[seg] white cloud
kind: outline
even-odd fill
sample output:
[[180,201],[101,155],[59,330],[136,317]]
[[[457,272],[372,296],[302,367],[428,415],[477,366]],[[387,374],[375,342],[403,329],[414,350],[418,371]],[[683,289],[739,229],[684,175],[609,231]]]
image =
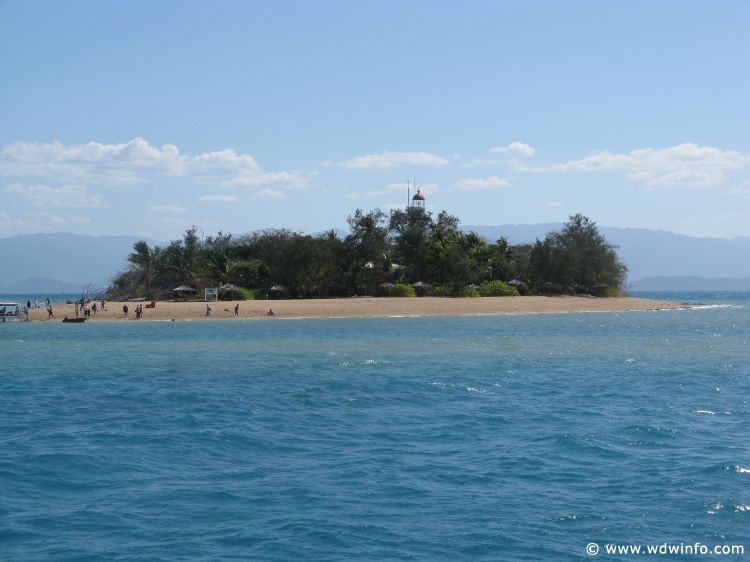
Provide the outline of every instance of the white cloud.
[[218,175],[232,175],[259,171],[260,167],[255,159],[251,155],[245,154],[238,154],[234,149],[226,149],[218,151],[199,154],[193,157],[186,157],[184,160],[190,173],[200,176],[205,176],[214,177]]
[[0,211],[0,232],[6,231],[12,227],[14,223],[11,219],[7,213]]
[[516,141],[504,146],[491,147],[490,151],[492,153],[511,154],[523,157],[532,157],[535,153],[534,147],[522,142]]
[[206,203],[233,203],[238,201],[238,198],[234,195],[206,195],[199,198],[197,202]]
[[287,198],[287,194],[285,192],[278,190],[267,189],[263,189],[258,191],[255,198],[264,199],[282,199]]
[[293,188],[299,188],[309,186],[309,180],[299,172],[279,172],[277,173],[244,173],[232,179],[221,182],[221,185],[225,187],[258,187],[272,184],[280,187]]
[[510,182],[505,178],[493,176],[482,178],[465,178],[455,183],[459,190],[477,190],[488,189],[505,188],[510,187]]
[[116,185],[137,183],[143,181],[138,173],[149,170],[168,175],[179,175],[184,169],[184,159],[174,145],[165,145],[160,148],[153,147],[142,138],[136,138],[127,143],[117,144],[105,144],[93,142],[77,145],[64,145],[60,142],[44,143],[17,142],[0,148],[0,175],[16,177],[34,177],[55,178],[63,182],[77,182]]
[[690,143],[686,143],[667,148],[656,150],[649,148],[634,150],[628,153],[613,153],[609,151],[598,152],[584,158],[563,163],[539,167],[530,167],[516,160],[511,161],[509,165],[517,171],[539,173],[591,172],[606,171],[624,171],[628,180],[640,182],[650,188],[664,187],[709,188],[717,186],[726,180],[728,172],[742,169],[750,166],[750,154],[723,150],[713,147],[705,147]]
[[59,142],[45,143],[15,142],[0,148],[0,176],[23,178],[35,177],[44,178],[49,182],[72,184],[124,185],[148,182],[154,176],[175,176],[191,178],[204,183],[214,183],[234,187],[253,187],[274,184],[289,188],[307,185],[307,178],[300,172],[264,172],[252,155],[239,153],[232,149],[228,149],[191,155],[181,154],[177,146],[170,143],[156,148],[142,138],[136,138],[126,143],[108,144],[93,142],[75,145],[65,145]]
[[89,192],[87,186],[83,185],[65,185],[58,187],[53,187],[46,185],[27,185],[21,182],[17,182],[6,186],[5,192],[23,197],[36,205],[43,206],[72,207],[100,207],[104,205],[100,197]]
[[89,223],[89,218],[67,215],[60,215],[42,211],[24,214],[23,220],[11,220],[11,224],[16,232],[20,231],[33,232],[59,232],[61,229],[80,224]]
[[175,213],[177,214],[186,213],[187,209],[184,207],[176,205],[153,205],[148,208],[152,212],[160,213],[164,213],[171,214]]
[[494,165],[501,164],[505,160],[495,159],[474,158],[469,162],[462,164],[462,167],[467,168],[472,168],[476,166],[483,165]]
[[401,166],[431,166],[440,167],[448,165],[449,161],[445,158],[437,155],[425,152],[391,152],[385,151],[378,154],[370,154],[356,157],[346,161],[338,163],[339,168],[352,169],[389,169]]

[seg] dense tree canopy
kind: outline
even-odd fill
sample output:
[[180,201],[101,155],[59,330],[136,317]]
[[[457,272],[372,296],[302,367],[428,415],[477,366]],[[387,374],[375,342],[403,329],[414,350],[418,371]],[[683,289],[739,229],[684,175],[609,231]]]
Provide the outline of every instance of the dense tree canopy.
[[507,295],[517,291],[535,293],[587,293],[600,295],[619,294],[627,269],[620,261],[614,247],[605,240],[592,221],[580,214],[572,216],[562,229],[533,244],[511,245],[504,237],[491,243],[474,233],[462,231],[457,217],[442,212],[435,216],[421,208],[393,210],[389,216],[377,209],[369,212],[358,210],[348,218],[349,234],[342,239],[333,231],[315,237],[278,228],[256,231],[238,238],[222,233],[200,240],[195,227],[187,230],[182,239],[173,241],[165,247],[152,248],[144,241],[136,243],[129,257],[130,268],[116,277],[110,290],[110,297],[171,298],[175,287],[188,284],[199,290],[205,287],[237,287],[244,296],[314,297],[385,294],[394,286],[414,285],[417,294],[452,295]]

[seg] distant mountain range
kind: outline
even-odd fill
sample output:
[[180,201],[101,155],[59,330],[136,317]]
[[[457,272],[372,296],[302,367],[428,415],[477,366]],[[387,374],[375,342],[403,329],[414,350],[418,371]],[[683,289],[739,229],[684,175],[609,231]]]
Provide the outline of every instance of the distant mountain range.
[[89,284],[96,288],[108,286],[112,278],[127,266],[127,257],[132,251],[134,243],[143,238],[132,236],[104,236],[96,237],[64,233],[21,235],[0,239],[0,292],[5,294],[68,293],[80,293],[83,287]]
[[[617,246],[621,258],[629,267],[629,285],[634,290],[750,290],[750,236],[727,239],[690,237],[666,231],[628,228],[599,227],[607,240]],[[115,275],[127,267],[127,256],[132,252],[133,244],[142,238],[131,236],[88,236],[61,233],[24,235],[0,239],[0,294],[78,292],[89,283],[98,288],[107,286]],[[463,230],[476,232],[491,242],[503,236],[513,244],[530,243],[561,227],[559,222],[531,225],[465,225]],[[146,240],[152,245],[165,245],[162,241]],[[344,231],[334,229],[338,236],[346,236]]]

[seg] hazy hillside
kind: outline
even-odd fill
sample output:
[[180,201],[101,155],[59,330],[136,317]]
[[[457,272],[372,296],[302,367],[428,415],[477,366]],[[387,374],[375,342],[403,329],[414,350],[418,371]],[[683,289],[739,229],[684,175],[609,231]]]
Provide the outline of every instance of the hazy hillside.
[[73,287],[80,289],[83,285],[91,283],[95,286],[106,286],[114,275],[126,267],[127,256],[132,250],[133,244],[142,238],[131,236],[107,236],[95,237],[63,233],[47,234],[21,235],[0,239],[0,253],[3,265],[0,275],[0,292],[11,293],[46,290],[50,291],[62,283],[65,291]]

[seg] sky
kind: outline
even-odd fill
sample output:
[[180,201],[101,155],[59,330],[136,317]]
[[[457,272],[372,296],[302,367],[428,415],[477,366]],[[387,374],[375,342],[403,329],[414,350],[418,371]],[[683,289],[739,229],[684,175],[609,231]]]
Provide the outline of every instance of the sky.
[[137,235],[159,240],[175,239],[193,224],[206,235],[222,231],[237,235],[268,227],[313,232],[346,227],[346,218],[358,208],[389,210],[407,204],[407,180],[423,190],[430,211],[446,210],[467,225],[528,224],[563,221],[579,211],[603,226],[661,229],[696,236],[729,237],[750,235],[750,1],[576,1],[325,1],[307,2],[75,1],[0,0],[0,237],[39,232],[70,232],[93,235]]

